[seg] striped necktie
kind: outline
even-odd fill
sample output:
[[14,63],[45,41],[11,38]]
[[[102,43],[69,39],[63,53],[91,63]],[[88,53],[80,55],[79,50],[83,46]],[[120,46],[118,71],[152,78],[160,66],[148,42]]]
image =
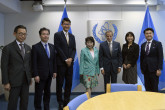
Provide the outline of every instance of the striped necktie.
[[146,53],[146,55],[148,55],[150,50],[149,51],[149,46],[150,42],[147,42]]
[[24,60],[25,52],[24,54],[25,49],[24,48],[24,44],[20,43],[22,44],[18,44],[21,46],[21,54]]

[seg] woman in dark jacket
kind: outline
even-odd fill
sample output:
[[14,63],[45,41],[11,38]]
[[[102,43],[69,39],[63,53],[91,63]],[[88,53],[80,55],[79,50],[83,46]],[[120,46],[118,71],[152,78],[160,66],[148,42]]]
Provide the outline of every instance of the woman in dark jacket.
[[127,84],[136,84],[137,82],[137,65],[136,63],[138,59],[139,55],[139,45],[135,43],[134,44],[135,37],[133,33],[132,32],[128,32],[125,37],[125,39],[126,43],[124,44],[123,45],[122,51],[123,65],[123,78],[122,76],[123,81]]

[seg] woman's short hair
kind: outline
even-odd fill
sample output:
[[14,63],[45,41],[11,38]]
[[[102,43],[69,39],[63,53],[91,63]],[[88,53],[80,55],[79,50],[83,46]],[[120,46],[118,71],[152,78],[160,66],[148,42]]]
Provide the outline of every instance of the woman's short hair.
[[135,34],[134,36],[133,32],[129,32],[125,35],[125,39],[126,43],[128,43],[127,38],[129,35],[133,36],[133,43],[135,39]]
[[93,47],[95,45],[95,41],[93,37],[91,36],[87,37],[85,39],[85,43],[86,45],[88,40],[89,41],[93,42]]

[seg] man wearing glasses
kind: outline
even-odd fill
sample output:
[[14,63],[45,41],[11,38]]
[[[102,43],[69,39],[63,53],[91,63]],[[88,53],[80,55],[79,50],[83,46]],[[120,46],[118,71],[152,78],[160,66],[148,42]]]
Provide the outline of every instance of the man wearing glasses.
[[[67,105],[70,99],[71,89],[72,85],[73,67],[74,59],[76,50],[76,46],[75,39],[74,35],[68,32],[70,28],[71,22],[69,18],[64,18],[62,21],[62,23],[63,31],[55,33],[54,38],[54,44],[57,51],[57,74],[58,74],[56,82],[56,88],[57,100],[59,104],[59,110],[63,110],[63,107]],[[62,89],[64,82],[64,78],[65,80],[64,97],[64,101],[62,98]]]
[[8,91],[9,91],[9,96],[8,109],[6,110],[17,110],[17,105],[19,97],[20,99],[19,110],[27,110],[28,106],[29,87],[29,86],[31,83],[31,78],[32,74],[31,73],[31,47],[24,43],[24,42],[27,36],[27,32],[26,27],[22,25],[19,25],[15,27],[13,35],[16,37],[16,40],[15,40],[11,43],[5,46],[2,51],[1,64],[2,78],[2,82],[4,85],[4,89]]

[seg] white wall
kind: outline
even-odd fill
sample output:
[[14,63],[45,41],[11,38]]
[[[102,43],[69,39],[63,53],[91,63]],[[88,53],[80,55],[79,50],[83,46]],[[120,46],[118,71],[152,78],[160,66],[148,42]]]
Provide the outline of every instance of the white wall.
[[0,45],[4,45],[4,14],[0,13]]
[[[123,32],[124,32],[123,36],[118,36],[124,39],[125,34],[129,31],[133,31],[136,37],[135,42],[139,43],[138,42],[141,30],[145,12],[145,7],[143,6],[131,7],[122,6],[124,7],[116,6],[76,6],[72,7],[67,7],[68,15],[72,22],[72,31],[76,38],[78,57],[80,54],[81,49],[85,47],[84,40],[85,37],[87,37],[87,21],[90,20],[122,20],[123,22]],[[51,32],[50,37],[50,42],[53,43],[53,36],[55,32],[57,32],[62,15],[63,9],[63,7],[44,7],[44,11],[42,12],[33,12],[31,8],[31,2],[23,2],[23,10],[21,13],[17,14],[7,14],[5,17],[5,44],[7,44],[13,41],[15,39],[12,35],[14,27],[19,24],[23,24],[23,25],[27,26],[28,34],[28,38],[26,39],[26,43],[30,45],[32,45],[40,41],[38,34],[38,32],[41,27],[45,27],[49,28]],[[160,41],[164,44],[165,42],[164,34],[165,36],[165,31],[163,31],[165,23],[164,21],[165,15],[165,11],[159,12],[157,12],[155,7],[150,7],[150,11]],[[102,75],[100,75],[99,82],[100,83],[98,87],[96,87],[94,91],[103,91],[103,80]],[[79,85],[75,90],[76,92],[79,91],[83,92],[86,89],[81,85]],[[118,82],[122,83],[122,73],[120,73],[118,78]],[[54,93],[55,89],[55,80],[53,80],[52,86],[52,90]],[[31,86],[31,92],[33,92],[35,87]]]
[[20,12],[21,10],[21,4],[20,6],[21,2],[20,0],[0,0],[0,11],[3,13],[11,13]]
[[[0,46],[3,45],[4,45],[4,16],[1,12],[0,14]],[[1,69],[0,71],[0,96],[3,92],[3,88],[1,78]],[[0,51],[0,58],[1,56],[1,49]]]

